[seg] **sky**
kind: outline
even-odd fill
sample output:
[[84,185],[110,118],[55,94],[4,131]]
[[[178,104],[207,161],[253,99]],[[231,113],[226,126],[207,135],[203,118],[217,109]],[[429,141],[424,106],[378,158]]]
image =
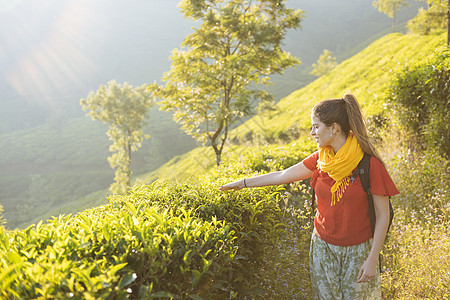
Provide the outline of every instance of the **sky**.
[[[94,0],[2,0],[0,5],[0,74],[3,78],[1,90],[9,96],[18,96],[58,110],[58,102],[67,97],[94,89],[100,84],[115,78],[119,80],[130,80],[137,84],[144,84],[136,78],[145,78],[146,74],[163,73],[169,65],[168,57],[171,50],[179,45],[190,26],[180,13],[166,13],[170,11],[178,11],[176,0]],[[138,57],[154,56],[144,62],[154,61],[155,65],[141,66]]]

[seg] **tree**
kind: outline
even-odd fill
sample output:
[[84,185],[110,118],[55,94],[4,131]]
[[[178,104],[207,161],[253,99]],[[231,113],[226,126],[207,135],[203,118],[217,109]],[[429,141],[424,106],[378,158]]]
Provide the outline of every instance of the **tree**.
[[449,23],[447,15],[450,5],[450,0],[427,0],[428,8],[426,9],[420,8],[417,15],[407,23],[407,27],[414,33],[428,35],[426,34],[440,33],[448,29]]
[[286,68],[300,63],[298,59],[281,49],[281,43],[285,37],[287,30],[299,28],[303,12],[299,10],[290,9],[285,6],[285,0],[183,0],[178,4],[185,17],[202,24],[182,42],[183,50],[173,50],[171,69],[163,77],[164,85],[159,86],[155,83],[149,86],[155,96],[162,99],[161,104],[162,109],[174,112],[174,120],[182,125],[182,129],[199,141],[210,144],[216,153],[216,165],[220,164],[222,152],[231,126],[237,119],[254,114],[255,102],[273,101],[273,95],[261,89],[261,85],[269,85],[269,76],[276,73],[281,74]]
[[403,7],[409,6],[409,3],[405,0],[379,0],[371,2],[373,3],[371,4],[381,12],[387,15],[393,19],[392,28],[393,32],[395,32],[395,27],[396,15],[400,10]]
[[148,92],[145,85],[134,89],[131,85],[124,83],[122,87],[114,81],[110,81],[107,87],[102,84],[95,93],[91,91],[86,99],[81,99],[80,103],[84,111],[88,111],[87,115],[91,116],[92,120],[100,120],[109,124],[108,137],[113,142],[109,149],[113,154],[107,159],[112,169],[116,168],[114,182],[109,189],[114,193],[125,193],[130,184],[130,180],[131,172],[130,168],[131,162],[131,153],[141,147],[143,139],[143,133],[142,129],[145,124],[144,119],[149,109],[153,105],[153,101]]
[[309,73],[311,74],[319,77],[326,74],[331,70],[336,67],[337,64],[336,59],[329,50],[325,49],[324,48],[323,54],[321,54],[317,62],[317,64],[313,64],[313,70]]

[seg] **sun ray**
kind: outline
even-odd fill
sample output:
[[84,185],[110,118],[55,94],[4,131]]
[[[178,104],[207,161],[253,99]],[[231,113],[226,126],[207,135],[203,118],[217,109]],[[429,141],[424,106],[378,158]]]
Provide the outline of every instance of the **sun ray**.
[[[90,59],[90,47],[94,41],[88,33],[96,24],[95,12],[98,11],[92,1],[83,0],[73,1],[62,1],[57,5],[49,0],[46,7],[39,6],[39,16],[30,16],[31,7],[20,12],[20,4],[4,12],[14,24],[5,36],[9,39],[8,44],[15,44],[14,49],[1,49],[0,56],[16,51],[12,56],[12,60],[6,63],[7,67],[6,79],[19,95],[55,110],[62,105],[61,99],[74,93],[75,89],[87,84],[87,80],[99,72],[95,62]],[[26,5],[33,5],[31,1]]]

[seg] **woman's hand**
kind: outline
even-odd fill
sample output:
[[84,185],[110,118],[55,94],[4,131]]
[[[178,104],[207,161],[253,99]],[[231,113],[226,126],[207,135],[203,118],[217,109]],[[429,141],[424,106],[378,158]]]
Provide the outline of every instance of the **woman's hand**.
[[244,180],[240,180],[238,181],[229,183],[224,185],[219,188],[220,191],[237,190],[239,190],[245,187],[244,182]]
[[379,260],[375,259],[371,259],[370,256],[364,263],[360,269],[356,283],[363,283],[368,282],[374,279],[376,275],[377,261]]

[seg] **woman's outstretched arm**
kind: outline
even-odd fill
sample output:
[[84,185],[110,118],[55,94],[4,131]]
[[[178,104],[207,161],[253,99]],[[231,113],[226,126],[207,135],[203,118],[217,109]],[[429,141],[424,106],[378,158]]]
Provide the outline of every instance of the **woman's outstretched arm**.
[[313,172],[306,167],[302,162],[299,163],[286,169],[282,171],[277,171],[270,173],[240,180],[226,184],[220,187],[220,191],[234,190],[238,190],[247,187],[259,187],[273,185],[279,185],[293,182],[305,179],[311,176]]

